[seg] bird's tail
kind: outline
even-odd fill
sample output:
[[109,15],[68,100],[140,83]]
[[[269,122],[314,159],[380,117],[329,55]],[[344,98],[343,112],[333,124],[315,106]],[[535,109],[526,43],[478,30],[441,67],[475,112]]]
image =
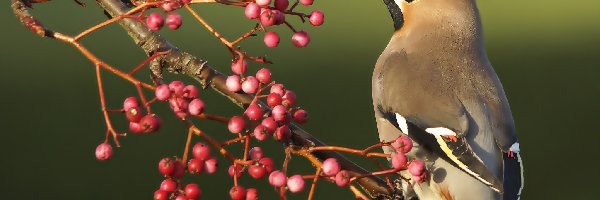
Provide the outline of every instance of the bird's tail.
[[522,160],[520,154],[516,151],[513,155],[503,154],[504,166],[504,190],[505,188],[504,195],[504,200],[519,200],[524,186],[524,180],[523,173],[524,173]]

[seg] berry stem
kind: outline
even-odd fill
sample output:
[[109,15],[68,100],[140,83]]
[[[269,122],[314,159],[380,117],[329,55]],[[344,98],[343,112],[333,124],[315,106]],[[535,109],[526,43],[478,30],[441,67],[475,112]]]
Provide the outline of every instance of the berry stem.
[[315,191],[317,183],[318,179],[319,181],[319,176],[321,172],[322,168],[318,167],[320,168],[316,168],[316,171],[314,176],[313,179],[309,193],[308,198],[308,200],[312,200],[314,196]]
[[187,160],[190,147],[192,137],[194,133],[194,129],[193,131],[192,127],[189,127],[188,134],[184,151],[182,158],[183,162],[186,162]]

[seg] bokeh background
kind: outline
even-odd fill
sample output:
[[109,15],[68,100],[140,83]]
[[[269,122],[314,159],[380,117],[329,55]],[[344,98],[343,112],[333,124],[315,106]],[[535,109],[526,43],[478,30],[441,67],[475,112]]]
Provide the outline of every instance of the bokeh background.
[[[39,38],[20,25],[9,8],[9,0],[0,4],[0,68],[1,161],[0,166],[2,199],[149,199],[162,180],[155,168],[161,157],[182,154],[186,134],[184,128],[163,105],[158,105],[165,127],[158,133],[147,136],[131,136],[121,140],[123,147],[117,149],[112,160],[105,162],[94,160],[94,148],[103,140],[105,127],[100,108],[93,66],[70,46],[53,40]],[[482,15],[487,50],[509,98],[520,136],[526,172],[526,186],[522,199],[594,199],[600,176],[597,170],[598,148],[598,124],[600,109],[600,60],[600,1],[594,0],[506,0],[502,1],[480,0],[478,4]],[[370,80],[372,68],[379,54],[385,47],[393,30],[390,16],[381,0],[349,1],[316,1],[315,6],[303,10],[320,9],[326,12],[326,24],[320,29],[305,24],[297,27],[311,32],[313,43],[306,49],[293,48],[287,38],[292,34],[282,27],[282,44],[275,50],[266,49],[258,39],[241,43],[253,55],[268,55],[276,64],[271,66],[275,78],[296,91],[299,96],[299,104],[310,112],[312,118],[305,128],[329,144],[356,147],[364,147],[377,141],[370,96]],[[47,25],[65,33],[74,34],[105,19],[93,0],[86,0],[88,8],[81,8],[71,1],[65,0],[36,5],[34,12]],[[230,58],[225,48],[183,12],[186,21],[180,31],[165,30],[160,33],[182,49],[206,59],[220,70],[225,72]],[[83,40],[84,44],[108,62],[123,69],[132,68],[145,57],[120,27],[115,25],[102,30]],[[233,38],[254,25],[245,19],[241,9],[215,5],[195,6],[203,16],[227,37]],[[223,169],[219,175],[193,177],[185,180],[200,183],[207,199],[226,199],[228,189],[232,183]],[[110,105],[118,108],[124,98],[136,94],[132,85],[107,74],[105,79]],[[228,116],[241,112],[226,99],[209,90],[202,94],[208,105],[207,112]],[[326,183],[317,188],[317,199],[351,199],[351,193]],[[201,128],[220,138],[228,137],[222,124],[200,122]],[[275,199],[265,181],[244,180],[243,185],[256,184],[265,199]],[[294,159],[292,169],[308,174],[306,160]],[[277,144],[270,142],[267,154],[282,158]],[[115,115],[113,121],[124,131],[125,125],[123,116]],[[292,195],[293,199],[304,199],[306,194]],[[193,81],[177,75],[169,78]],[[358,161],[371,168],[370,162]],[[296,23],[299,19],[289,18]]]

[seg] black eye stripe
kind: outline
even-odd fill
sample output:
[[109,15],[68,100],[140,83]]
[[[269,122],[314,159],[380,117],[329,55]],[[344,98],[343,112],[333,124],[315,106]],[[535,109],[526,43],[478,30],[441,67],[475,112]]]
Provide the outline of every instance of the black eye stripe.
[[404,0],[408,3],[410,3],[414,1],[415,0]]

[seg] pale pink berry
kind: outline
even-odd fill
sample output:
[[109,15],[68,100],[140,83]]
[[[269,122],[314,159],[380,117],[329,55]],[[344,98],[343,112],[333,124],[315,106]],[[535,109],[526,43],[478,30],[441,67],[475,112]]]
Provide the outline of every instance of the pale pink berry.
[[234,186],[230,189],[229,194],[231,199],[234,200],[244,200],[246,197],[246,192],[245,188],[239,185],[238,186]]
[[279,36],[276,32],[270,31],[269,31],[265,33],[264,38],[264,42],[267,47],[273,48],[277,47],[280,41],[280,37]]
[[131,108],[125,112],[126,118],[131,122],[139,122],[143,116],[142,112],[139,107],[133,107]]
[[260,12],[261,10],[259,5],[255,3],[249,3],[245,8],[245,16],[249,19],[256,19],[260,16]]
[[259,86],[259,82],[256,78],[252,76],[247,76],[249,77],[246,77],[241,86],[243,91],[248,94],[253,94],[257,92]]
[[300,0],[300,3],[307,6],[312,5],[314,0]]
[[275,25],[276,21],[276,17],[271,10],[266,9],[264,10],[263,10],[260,16],[260,21],[262,25],[267,27],[270,26]]
[[246,188],[246,199],[244,200],[258,200],[258,191],[256,189],[252,188],[248,188],[247,190]]
[[287,181],[287,186],[290,192],[291,191],[293,193],[301,192],[305,187],[305,182],[301,175],[294,175],[290,177],[289,177]]
[[295,92],[290,90],[286,90],[284,95],[282,97],[283,101],[281,102],[284,106],[289,107],[294,106],[292,105],[296,104],[296,94]]
[[154,12],[156,13],[152,13],[146,17],[146,26],[151,30],[156,31],[160,30],[163,26],[164,24],[164,20],[161,14]]
[[196,86],[192,85],[187,85],[186,87],[185,85],[183,97],[190,99],[198,98],[199,92],[199,91]]
[[232,76],[228,76],[228,77],[226,80],[226,86],[229,91],[234,92],[239,92],[241,89],[240,77],[236,75],[230,75]]
[[293,117],[295,121],[301,124],[304,124],[308,119],[308,114],[305,110],[301,109],[300,109],[295,112],[294,111]]
[[181,27],[182,23],[183,23],[182,18],[178,13],[171,13],[167,15],[166,22],[167,27],[172,30],[176,30]]
[[405,153],[397,153],[393,155],[391,160],[392,166],[394,169],[399,170],[405,168],[406,168],[407,162],[408,162],[407,157],[403,154]]
[[271,112],[272,114],[273,119],[278,122],[284,121],[287,113],[287,111],[285,107],[281,105],[276,105],[278,106],[273,107]]
[[144,128],[140,123],[134,122],[130,122],[129,125],[129,129],[132,133],[136,134],[143,133],[144,129]]
[[269,183],[273,186],[277,187],[281,187],[286,185],[287,179],[286,175],[282,172],[278,170],[271,172],[269,176]]
[[264,154],[262,148],[257,146],[258,147],[254,147],[249,150],[249,154],[251,159],[257,161],[264,157]]
[[407,153],[411,150],[413,145],[412,141],[408,136],[404,135],[403,135],[399,137],[392,143],[391,142],[391,146],[398,151],[403,153]]
[[138,98],[133,97],[129,97],[125,99],[123,105],[123,110],[126,111],[133,107],[139,107],[139,103],[137,99]]
[[198,115],[202,113],[205,107],[205,105],[203,101],[199,99],[194,99],[189,103],[188,107],[189,113],[193,115]]
[[189,160],[187,165],[187,169],[190,174],[198,174],[202,173],[202,172],[204,168],[204,161],[201,160],[196,158],[194,158]]
[[102,144],[98,145],[95,151],[95,155],[97,159],[103,161],[103,160],[107,160],[111,158],[113,154],[113,150],[111,145],[107,143],[100,143]]
[[277,124],[273,118],[271,117],[267,117],[266,119],[265,117],[261,123],[261,124],[268,133],[273,133],[277,128]]
[[167,192],[174,192],[177,188],[177,184],[174,180],[170,179],[167,179],[163,180],[160,186],[160,190]]
[[274,5],[277,10],[281,11],[285,11],[287,8],[289,4],[289,1],[287,0],[275,0]]
[[145,116],[140,120],[139,124],[142,126],[144,134],[145,133],[151,133],[159,130],[161,126],[162,123],[159,117],[153,114],[150,114]]
[[217,173],[216,172],[218,168],[218,160],[215,158],[210,158],[205,161],[205,167],[206,173],[211,174]]
[[228,123],[228,130],[232,133],[240,133],[244,130],[246,123],[244,119],[240,116],[235,116],[231,117]]
[[319,10],[315,10],[310,14],[309,21],[313,26],[321,26],[324,22],[324,14],[323,12]]
[[266,84],[270,82],[271,80],[271,73],[269,69],[265,68],[261,68],[261,69],[257,71],[256,75],[256,79],[260,81],[261,83]]
[[262,125],[257,125],[259,126],[256,126],[253,132],[253,136],[259,141],[264,141],[268,138],[269,134],[267,134]]
[[210,158],[211,151],[210,147],[200,142],[199,142],[195,144],[192,149],[192,153],[195,159],[196,158],[202,160],[206,160]]
[[307,46],[310,42],[310,37],[307,32],[301,31],[294,33],[292,37],[292,43],[297,47],[302,48]]
[[169,89],[170,89],[172,93],[178,97],[182,97],[184,93],[184,90],[185,86],[183,82],[179,81],[172,81],[169,85]]
[[408,167],[409,172],[414,176],[419,176],[423,174],[425,170],[425,164],[423,161],[419,160],[415,160],[411,162]]
[[186,198],[191,199],[199,199],[201,195],[202,192],[198,184],[192,183],[185,185],[184,193]]
[[275,84],[273,85],[272,85],[270,89],[270,93],[276,93],[280,95],[281,96],[283,96],[285,93],[285,88],[283,84]]
[[245,74],[246,70],[247,70],[248,64],[246,60],[244,59],[237,59],[233,60],[231,65],[231,69],[234,74],[241,75]]
[[171,98],[169,101],[170,108],[174,111],[177,112],[187,112],[188,110],[188,103],[185,99],[181,98]]
[[288,140],[291,136],[291,131],[287,125],[283,125],[279,127],[278,127],[274,134],[276,140],[279,141],[284,141]]
[[346,170],[342,170],[336,174],[335,178],[335,182],[337,186],[342,187],[343,187],[347,186],[350,181],[350,177],[351,178],[349,174]]
[[335,176],[341,169],[341,167],[337,159],[333,158],[329,158],[324,161],[323,160],[322,167],[323,173],[328,176]]
[[157,99],[161,101],[165,101],[169,99],[171,95],[171,92],[168,85],[164,84],[157,86],[155,91],[155,95]]
[[268,157],[263,157],[265,158],[261,158],[258,162],[260,166],[261,165],[266,169],[268,173],[271,173],[274,169],[274,163],[272,159]]
[[242,173],[242,167],[240,165],[234,164],[232,166],[231,164],[229,168],[228,169],[228,173],[232,178],[235,174],[235,177],[240,177]]
[[264,177],[266,175],[267,171],[264,167],[256,165],[251,165],[248,169],[248,173],[252,178],[256,179],[260,179]]
[[260,6],[268,6],[271,2],[271,0],[256,0],[256,4]]
[[163,3],[163,4],[159,7],[166,12],[168,12],[181,8],[181,6],[180,2],[174,0],[170,0]]

